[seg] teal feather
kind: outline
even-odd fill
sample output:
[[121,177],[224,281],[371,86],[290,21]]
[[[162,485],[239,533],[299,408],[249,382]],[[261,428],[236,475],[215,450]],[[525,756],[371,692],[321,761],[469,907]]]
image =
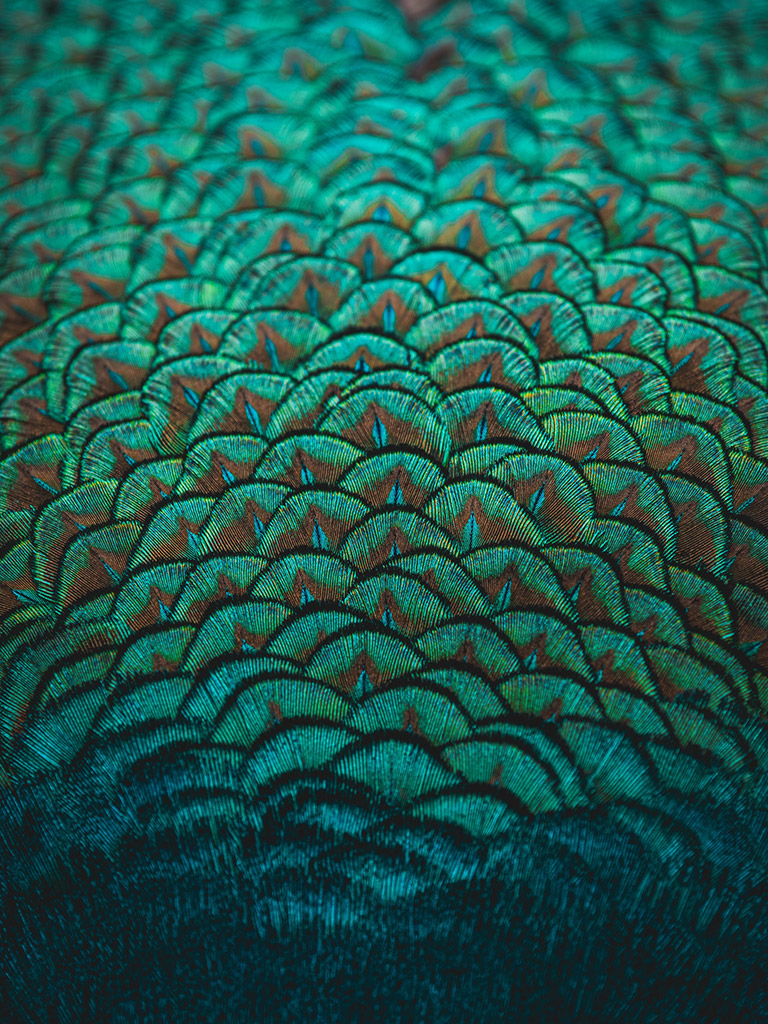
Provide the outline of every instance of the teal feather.
[[547,0],[275,2],[10,3],[0,13],[0,734],[0,987],[8,1021],[649,1021],[766,1020],[768,733],[768,122],[765,111],[765,4]]

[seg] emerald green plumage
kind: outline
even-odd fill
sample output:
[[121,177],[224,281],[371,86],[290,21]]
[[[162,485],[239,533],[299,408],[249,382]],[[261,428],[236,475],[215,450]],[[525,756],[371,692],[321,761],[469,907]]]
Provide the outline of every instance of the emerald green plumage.
[[761,1021],[765,1016],[768,766],[768,141],[766,5],[539,0],[454,2],[409,18],[391,3],[123,3],[7,4],[0,17],[5,46],[0,62],[0,803],[2,983],[12,1020],[108,1021]]

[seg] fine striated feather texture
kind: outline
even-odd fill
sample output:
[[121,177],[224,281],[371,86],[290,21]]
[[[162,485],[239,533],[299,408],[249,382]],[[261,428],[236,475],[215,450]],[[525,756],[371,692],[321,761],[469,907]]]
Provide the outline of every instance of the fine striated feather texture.
[[768,345],[768,11],[762,1],[530,0],[431,3],[154,0],[31,4],[10,0],[0,17],[0,633],[0,986],[9,1022],[614,1022],[760,1022],[768,1017]]

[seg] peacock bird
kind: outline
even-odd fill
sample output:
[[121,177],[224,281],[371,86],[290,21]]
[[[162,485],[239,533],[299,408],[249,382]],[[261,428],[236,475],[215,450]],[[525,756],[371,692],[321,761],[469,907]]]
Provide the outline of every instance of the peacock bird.
[[460,0],[445,4],[375,0],[5,0],[0,17],[0,971],[1,1019],[12,1024],[512,1024],[757,1024],[768,1019],[768,11],[765,0]]

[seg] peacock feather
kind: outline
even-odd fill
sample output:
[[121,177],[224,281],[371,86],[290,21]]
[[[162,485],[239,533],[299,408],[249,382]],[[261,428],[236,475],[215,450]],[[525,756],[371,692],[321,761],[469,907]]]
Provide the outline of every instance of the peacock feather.
[[761,0],[456,0],[448,4],[342,0],[6,0],[0,18],[0,980],[9,1024],[244,1024],[280,1022],[695,1024],[768,1020],[768,6]]

